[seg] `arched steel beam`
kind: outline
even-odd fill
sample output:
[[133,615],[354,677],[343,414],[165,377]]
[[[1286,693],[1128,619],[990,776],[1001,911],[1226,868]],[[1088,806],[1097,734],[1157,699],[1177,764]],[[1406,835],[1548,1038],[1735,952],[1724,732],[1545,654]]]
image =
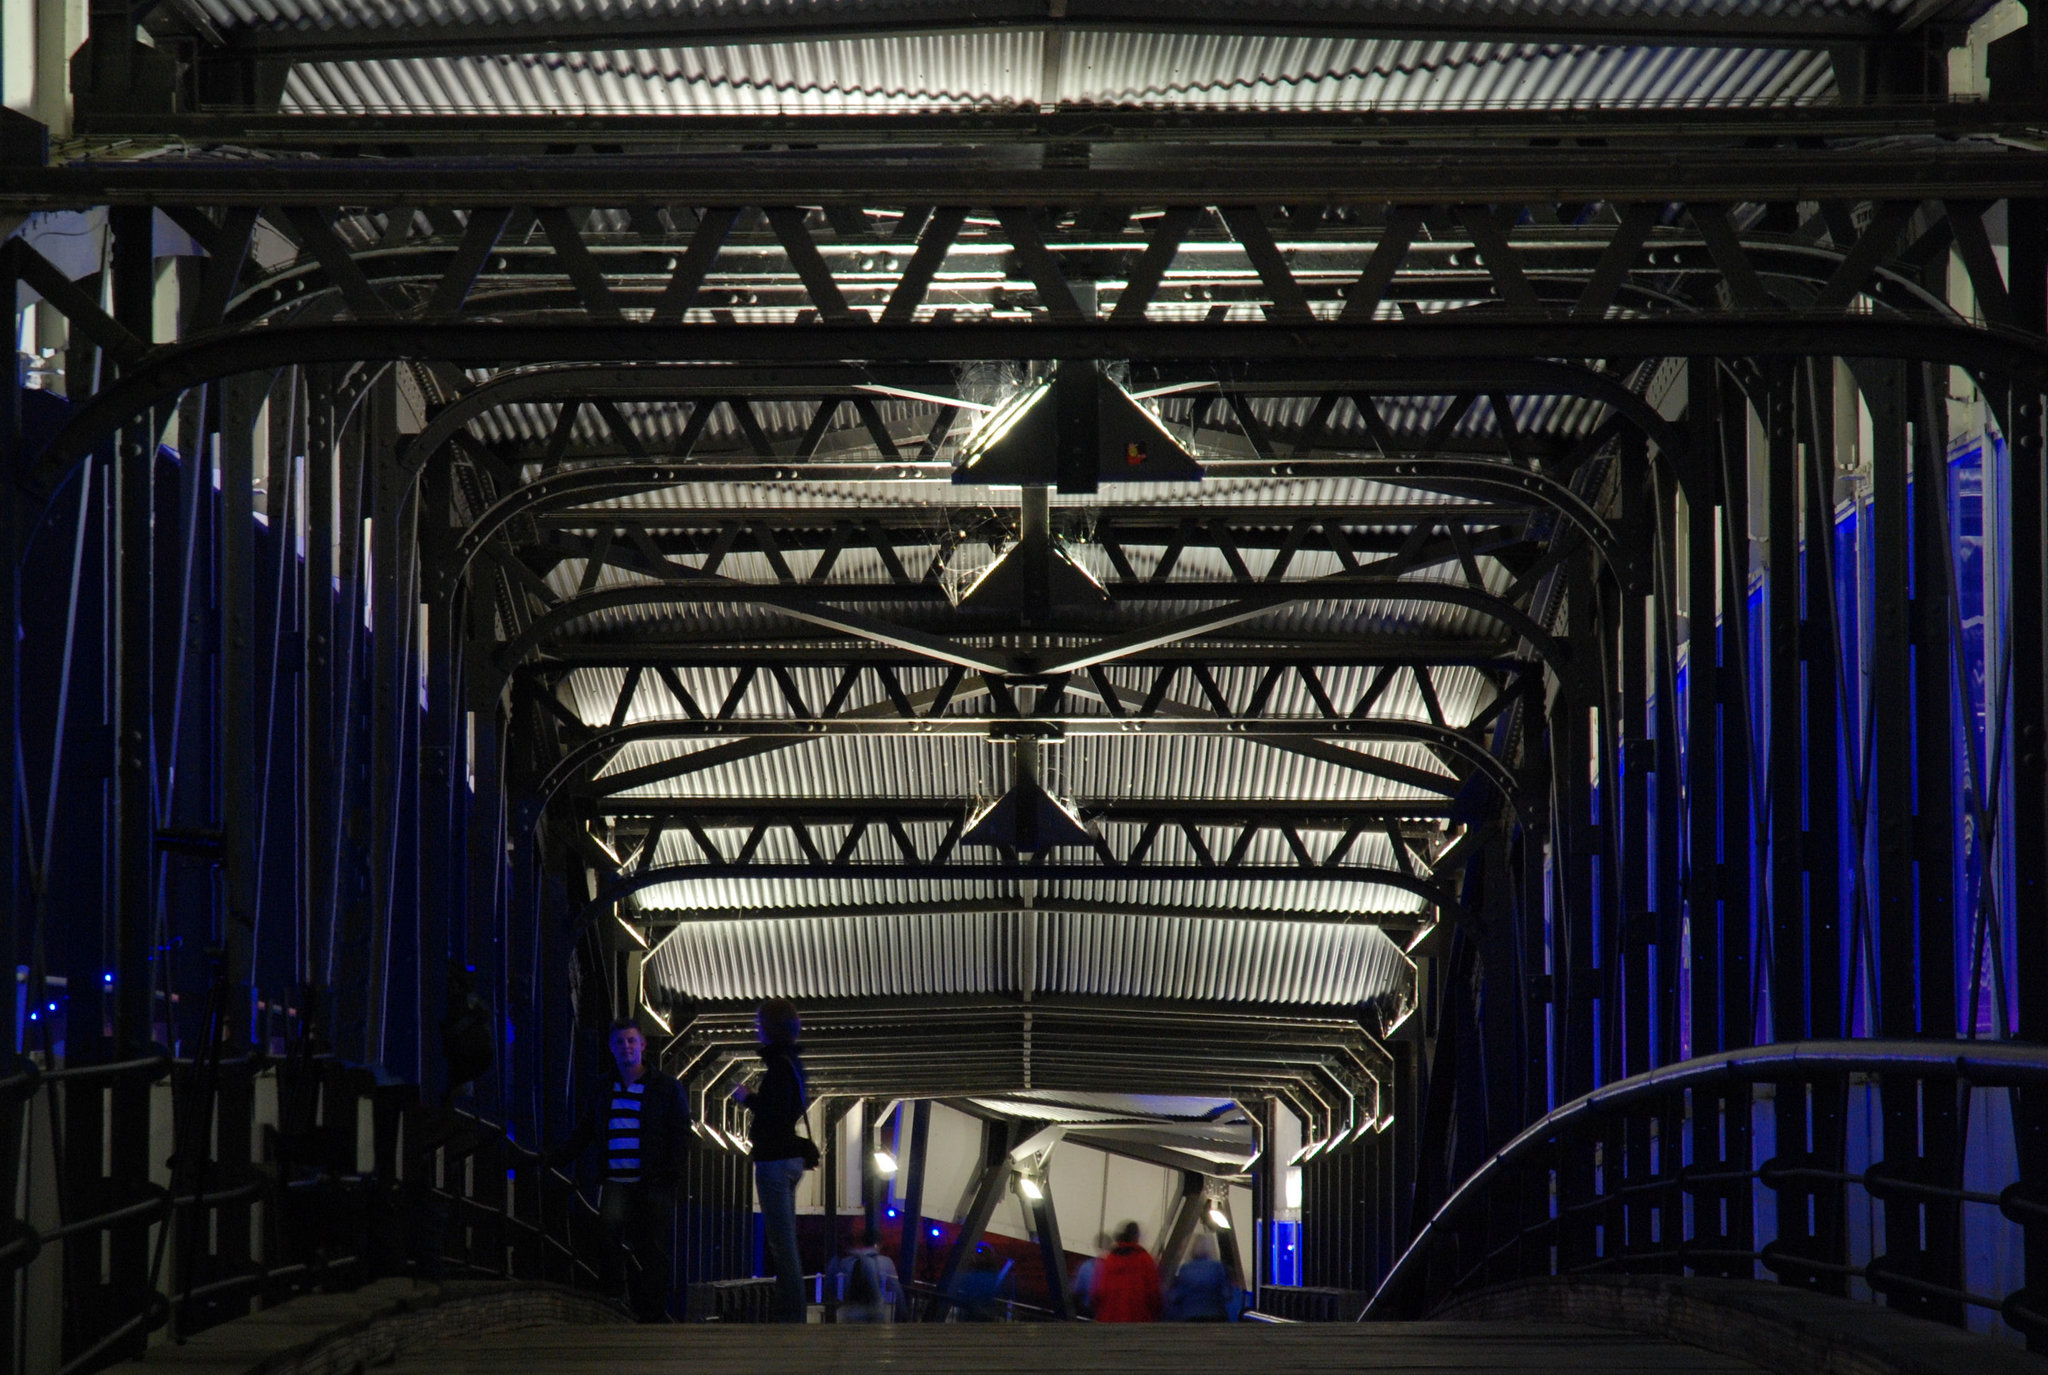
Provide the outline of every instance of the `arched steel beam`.
[[[1322,724],[1334,727],[1326,734],[1331,737],[1380,739],[1388,742],[1417,743],[1455,753],[1492,782],[1506,803],[1519,812],[1526,811],[1521,785],[1507,765],[1482,744],[1459,731],[1430,722],[1370,719],[1358,723],[1363,729],[1355,736],[1339,723],[1288,722],[1286,727],[1314,734]],[[1178,727],[1210,720],[1221,733],[1259,737],[1261,722],[1249,722],[1240,728],[1201,708],[1171,701],[1161,704],[1161,712]],[[1070,682],[1066,690],[1080,696],[1103,699],[1101,688],[1091,680]],[[1103,729],[1104,734],[1121,733],[1124,722],[1116,719]],[[1140,694],[1120,694],[1125,703],[1142,698]]]
[[608,881],[599,895],[586,903],[567,924],[570,933],[581,931],[633,893],[664,883],[738,878],[843,880],[849,878],[925,877],[967,881],[1028,877],[1051,881],[1087,881],[1200,877],[1203,881],[1248,880],[1281,880],[1378,884],[1408,892],[1441,909],[1451,920],[1466,921],[1470,915],[1453,895],[1424,878],[1400,870],[1361,865],[1307,868],[1264,865],[1196,870],[1193,866],[1155,866],[1124,870],[1096,864],[948,863],[940,865],[816,865],[804,863],[703,864],[659,867]]
[[[493,663],[506,676],[553,635],[577,621],[602,612],[666,603],[742,603],[760,605],[842,634],[883,643],[942,662],[992,674],[1028,676],[1069,671],[1111,661],[1142,650],[1212,632],[1298,602],[1369,600],[1431,602],[1456,606],[1485,615],[1529,641],[1545,661],[1561,668],[1569,659],[1569,649],[1524,611],[1492,593],[1456,584],[1417,582],[1340,573],[1317,579],[1229,591],[1230,603],[1091,644],[1030,654],[979,648],[939,635],[831,607],[829,586],[814,594],[803,589],[738,583],[710,575],[678,576],[675,581],[586,593],[551,609],[494,652]],[[904,588],[906,601],[921,589]],[[1190,585],[1190,601],[1199,594],[1199,586]]]
[[[1352,466],[1357,474],[1396,487],[1427,483],[1433,491],[1466,489],[1511,495],[1519,502],[1555,512],[1582,533],[1617,577],[1626,582],[1629,561],[1620,555],[1613,528],[1565,484],[1539,472],[1489,460],[1422,456],[1360,461]],[[552,473],[510,492],[480,514],[458,538],[447,576],[461,580],[489,540],[513,521],[555,506],[661,489],[705,478],[701,471],[685,460],[642,461]],[[1444,515],[1417,506],[1414,518],[1443,523]],[[793,477],[814,478],[805,464],[794,464],[783,470]],[[879,463],[877,478],[902,465]],[[605,512],[591,512],[593,524],[604,524]]]
[[[805,919],[835,921],[898,917],[915,918],[1000,915],[1031,912],[1094,917],[1142,916],[1169,919],[1228,919],[1260,922],[1371,926],[1404,934],[1412,932],[1413,913],[1334,909],[1246,909],[1069,900],[1036,895],[1028,902],[1020,896],[1007,899],[975,899],[947,902],[867,903],[805,907],[739,907],[693,908],[684,913],[661,909],[642,909],[636,914],[654,928],[665,928],[654,949],[685,927],[710,922],[751,922]],[[1089,820],[1094,809],[1084,803],[1078,810]],[[1367,804],[1359,809],[1364,812],[1382,804]],[[1332,811],[1344,811],[1343,804],[1334,804]]]
[[[567,780],[607,761],[627,745],[657,741],[721,738],[774,739],[793,743],[835,735],[887,735],[1000,737],[1007,728],[1022,724],[1060,733],[1063,737],[1215,734],[1267,743],[1277,740],[1336,740],[1415,744],[1451,751],[1487,775],[1512,804],[1520,794],[1512,774],[1478,743],[1456,731],[1430,723],[1399,720],[1240,720],[1190,712],[1138,719],[1033,717],[1027,722],[998,717],[967,717],[921,720],[887,718],[796,720],[650,720],[607,730],[567,752],[542,779],[541,790],[558,790]],[[1455,796],[1466,780],[1377,760],[1384,777],[1443,796]],[[584,797],[616,797],[618,790],[598,791],[609,780],[599,777],[578,792]],[[1071,685],[1069,690],[1093,696],[1092,685]],[[964,686],[954,700],[978,695]],[[645,786],[637,777],[628,786]]]
[[[1271,735],[1250,737],[1258,744],[1347,767],[1408,786],[1417,786],[1450,798],[1462,789],[1464,781],[1430,774],[1314,738],[1277,738]],[[757,733],[745,739],[696,751],[684,757],[634,771],[627,786],[641,786],[689,772],[698,772],[799,745],[814,737],[814,732],[802,732],[765,738]],[[558,792],[602,756],[586,743],[556,761],[539,783],[521,815],[524,825],[535,826]],[[1485,757],[1480,766],[1510,806],[1522,811],[1522,800],[1512,773],[1474,742],[1464,744]],[[895,705],[880,703],[847,711],[840,719],[869,720],[895,719]],[[985,684],[963,683],[954,695],[963,698],[987,692]],[[912,708],[935,701],[936,693],[928,689],[910,696]],[[630,732],[637,727],[620,727],[619,732]]]
[[[110,434],[196,385],[256,369],[329,362],[432,360],[463,366],[517,365],[542,356],[560,362],[808,362],[824,356],[878,363],[1062,359],[1213,365],[1252,358],[1318,360],[1323,371],[1399,367],[1429,362],[1516,362],[1529,359],[1794,356],[1869,357],[1944,364],[2038,388],[2048,368],[2048,339],[2000,328],[1877,317],[1760,312],[1739,317],[1672,320],[1537,321],[1466,316],[1398,322],[1245,323],[808,325],[804,326],[346,322],[204,335],[157,350],[83,405],[26,472],[29,488],[47,494]],[[1341,385],[1359,385],[1364,376],[1340,376]]]
[[[550,244],[501,243],[492,251],[503,269],[478,284],[485,293],[468,304],[472,314],[587,313],[587,307]],[[1636,313],[1661,307],[1690,312],[1698,308],[1640,279],[1721,272],[1701,235],[1682,224],[1655,228],[1618,286],[1615,304]],[[242,286],[230,302],[226,319],[246,325],[295,314],[340,293],[324,263],[302,256]],[[372,287],[412,288],[426,295],[442,281],[461,249],[459,237],[436,237],[358,251],[351,258]],[[1610,242],[1599,233],[1556,228],[1547,241],[1522,249],[1537,258],[1525,267],[1539,296],[1570,306]],[[1760,274],[1805,282],[1817,290],[1833,276],[1845,256],[1840,249],[1752,232],[1736,232],[1736,243]],[[640,241],[622,249],[609,245],[601,256],[614,297],[622,305],[653,301],[668,285],[671,258],[684,247],[685,235],[670,243]],[[1945,318],[1955,314],[1941,299],[1886,263],[1871,268],[1866,296],[1896,295]],[[1417,250],[1451,251],[1472,246],[1469,236],[1455,233],[1415,245]],[[1427,288],[1444,280],[1442,274],[1425,268],[1401,275],[1395,283]],[[725,239],[731,248],[784,252],[771,236],[752,243],[736,232]],[[996,256],[1008,250],[1002,242],[962,241],[954,250]],[[1374,239],[1331,240],[1329,250],[1367,255]],[[795,268],[784,267],[778,272],[791,291],[805,291]],[[1665,255],[1666,262],[1648,261],[1652,252]],[[1567,256],[1583,259],[1583,263],[1559,264]]]

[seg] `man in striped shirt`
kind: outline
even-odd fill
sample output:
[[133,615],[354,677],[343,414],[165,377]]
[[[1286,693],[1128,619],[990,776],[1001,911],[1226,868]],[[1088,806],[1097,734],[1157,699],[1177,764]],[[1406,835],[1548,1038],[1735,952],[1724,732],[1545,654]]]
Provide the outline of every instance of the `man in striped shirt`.
[[548,1155],[551,1164],[565,1163],[601,1144],[602,1178],[599,1213],[613,1246],[614,1270],[608,1281],[616,1286],[622,1277],[633,1312],[644,1322],[667,1318],[671,1283],[670,1245],[675,1193],[692,1140],[686,1101],[678,1081],[645,1063],[646,1040],[635,1018],[616,1019],[609,1040],[616,1073],[599,1076],[586,1097],[577,1125],[567,1142]]

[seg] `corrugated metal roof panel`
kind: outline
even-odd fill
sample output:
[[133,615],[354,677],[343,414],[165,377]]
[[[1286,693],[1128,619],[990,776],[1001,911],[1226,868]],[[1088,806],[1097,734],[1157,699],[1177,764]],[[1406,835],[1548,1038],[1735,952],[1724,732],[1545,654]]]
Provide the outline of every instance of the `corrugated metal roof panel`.
[[[319,28],[421,28],[436,25],[514,25],[525,21],[686,16],[774,15],[881,9],[873,0],[199,0],[209,17],[220,25],[280,25]],[[1755,0],[1458,0],[1457,9],[1474,14],[1520,15],[1567,12],[1603,15],[1651,16],[1668,15],[1729,16],[1763,11],[1787,17],[1828,14],[1903,13],[1912,0],[1775,0],[1767,5]],[[1318,0],[1317,9],[1339,14],[1354,7],[1344,0]],[[1418,0],[1408,8],[1421,15],[1442,8],[1445,0]],[[1291,12],[1295,5],[1244,5],[1249,15],[1264,7]]]
[[1813,101],[1832,88],[1832,72],[1824,53],[1761,50],[1291,38],[1244,35],[1166,35],[1089,32],[1069,38],[1060,98],[1076,104],[1310,109],[1347,108],[1451,109],[1600,106],[1719,106]]
[[[1384,992],[1407,993],[1415,967],[1388,936],[1372,927],[1308,923],[1035,912],[1034,991],[1090,996],[1357,1006]],[[741,1001],[773,996],[830,999],[1019,992],[1018,955],[1024,920],[1019,914],[920,915],[693,922],[682,925],[650,955],[647,971],[658,988],[702,1001]]]
[[1356,1006],[1383,992],[1405,990],[1413,977],[1413,966],[1393,941],[1376,928],[1325,924],[1065,914],[1040,916],[1037,962],[1038,986],[1043,992],[1090,996],[1317,1004]]
[[662,990],[704,1000],[748,1000],[766,997],[839,998],[1016,992],[1017,919],[1013,916],[917,914],[874,918],[795,918],[751,922],[723,921],[686,924],[660,945],[648,959],[648,974]]
[[[1228,917],[1249,912],[1321,912],[1356,918],[1367,926],[1378,916],[1410,918],[1428,905],[1411,893],[1369,882],[1313,877],[1300,879],[1206,880],[1107,877],[1088,880],[1034,880],[1035,900],[1048,905],[1064,901],[1091,907],[1138,909],[1164,908],[1213,910]],[[939,904],[1023,904],[1017,885],[1030,877],[1020,868],[1017,880],[894,879],[859,876],[826,879],[694,878],[650,886],[634,898],[635,910],[686,915],[701,910],[743,909],[760,912],[799,913],[809,908],[845,908],[923,910]]]
[[[1083,32],[1067,35],[1056,85],[1061,103],[1084,106],[1280,109],[1431,109],[1717,107],[1812,103],[1832,96],[1833,70],[1825,51],[1572,44],[1483,43]],[[1020,27],[1002,31],[703,47],[307,63],[291,68],[283,107],[302,113],[814,113],[1009,108],[1038,105],[1044,97],[1045,32]]]

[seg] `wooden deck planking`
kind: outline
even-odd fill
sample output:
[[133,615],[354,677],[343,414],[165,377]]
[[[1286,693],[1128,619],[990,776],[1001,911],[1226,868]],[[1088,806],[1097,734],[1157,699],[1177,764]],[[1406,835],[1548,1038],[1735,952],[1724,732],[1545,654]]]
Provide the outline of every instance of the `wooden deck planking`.
[[1108,1326],[1082,1325],[717,1326],[703,1325],[627,1328],[542,1328],[423,1348],[401,1355],[393,1375],[811,1375],[842,1371],[915,1371],[919,1375],[1034,1375],[1038,1372],[1074,1372],[1078,1375],[1190,1375],[1217,1368],[1253,1375],[1539,1375],[1758,1375],[1756,1367],[1690,1347],[1586,1326],[1484,1323],[1356,1325]]

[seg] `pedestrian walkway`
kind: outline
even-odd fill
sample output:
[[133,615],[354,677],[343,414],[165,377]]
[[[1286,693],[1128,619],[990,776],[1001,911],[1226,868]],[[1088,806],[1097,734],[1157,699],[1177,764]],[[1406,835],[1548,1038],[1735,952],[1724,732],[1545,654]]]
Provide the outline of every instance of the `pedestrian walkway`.
[[416,1347],[397,1359],[395,1375],[784,1375],[900,1370],[925,1375],[1095,1375],[1187,1375],[1199,1371],[1273,1375],[1714,1375],[1757,1375],[1757,1367],[1682,1345],[1577,1325],[1477,1323],[1099,1326],[1088,1324],[829,1326],[792,1327],[692,1325],[627,1328],[544,1328]]

